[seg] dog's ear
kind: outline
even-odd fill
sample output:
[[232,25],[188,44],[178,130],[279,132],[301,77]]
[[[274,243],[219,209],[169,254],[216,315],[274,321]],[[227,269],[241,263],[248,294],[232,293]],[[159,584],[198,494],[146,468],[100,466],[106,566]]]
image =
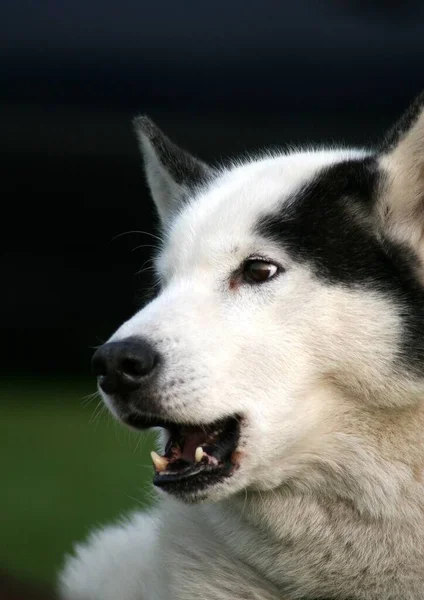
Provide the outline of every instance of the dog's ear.
[[159,214],[162,224],[167,223],[178,210],[186,198],[200,185],[208,181],[213,176],[213,169],[177,146],[146,116],[141,116],[134,119],[133,123],[144,159],[145,170],[151,193]]
[[424,91],[418,97],[389,133],[381,146],[378,160],[384,174],[378,200],[378,215],[385,231],[397,241],[407,245],[419,255],[424,265]]

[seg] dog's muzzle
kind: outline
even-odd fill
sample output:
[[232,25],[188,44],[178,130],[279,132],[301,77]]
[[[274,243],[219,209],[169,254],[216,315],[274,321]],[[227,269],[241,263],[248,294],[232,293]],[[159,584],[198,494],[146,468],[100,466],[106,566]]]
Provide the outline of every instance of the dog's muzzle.
[[159,356],[155,349],[144,339],[134,337],[104,344],[93,354],[92,363],[93,372],[97,377],[100,388],[107,394],[115,394],[123,396],[140,388],[153,372],[159,361]]
[[166,430],[168,440],[162,456],[153,451],[152,455],[155,471],[153,484],[182,499],[191,499],[207,494],[206,490],[233,475],[239,468],[242,454],[238,449],[243,419],[239,414],[222,416],[214,421],[192,422],[174,420],[168,409],[162,406],[157,394],[161,369],[164,365],[164,359],[146,339],[135,337],[131,337],[107,343],[99,348],[93,356],[92,364],[100,389],[110,397],[105,399],[110,409],[123,423],[137,430],[160,427]]

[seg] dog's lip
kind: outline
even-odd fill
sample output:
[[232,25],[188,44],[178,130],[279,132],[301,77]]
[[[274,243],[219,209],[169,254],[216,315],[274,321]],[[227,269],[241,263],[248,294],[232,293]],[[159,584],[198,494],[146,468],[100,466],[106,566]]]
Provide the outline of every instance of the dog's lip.
[[187,464],[187,466],[180,470],[174,473],[173,472],[155,473],[153,481],[154,485],[162,488],[167,487],[168,489],[172,485],[184,484],[190,480],[194,480],[198,477],[201,477],[204,481],[210,477],[216,478],[221,476],[223,478],[229,475],[234,468],[234,466],[229,464],[218,466],[206,466],[203,464]]

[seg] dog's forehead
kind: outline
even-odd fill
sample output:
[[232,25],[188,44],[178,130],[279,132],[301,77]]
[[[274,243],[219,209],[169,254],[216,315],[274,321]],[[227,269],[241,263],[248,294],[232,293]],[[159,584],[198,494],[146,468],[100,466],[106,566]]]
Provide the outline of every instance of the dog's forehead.
[[245,251],[254,237],[258,237],[258,224],[268,215],[280,215],[289,214],[292,204],[298,201],[298,191],[305,188],[314,181],[323,169],[352,160],[356,160],[364,156],[364,152],[359,150],[327,150],[323,151],[310,151],[263,158],[238,165],[223,171],[208,187],[200,190],[198,194],[189,200],[173,223],[166,237],[166,243],[157,261],[158,267],[164,270],[170,262],[175,268],[181,262],[190,261],[208,254],[216,257],[223,253],[230,252],[235,248],[241,248],[241,252]]

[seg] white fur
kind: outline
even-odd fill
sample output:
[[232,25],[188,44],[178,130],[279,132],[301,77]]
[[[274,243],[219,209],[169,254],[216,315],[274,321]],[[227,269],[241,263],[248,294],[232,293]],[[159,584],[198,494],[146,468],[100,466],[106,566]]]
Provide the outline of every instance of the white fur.
[[[375,600],[418,600],[424,597],[424,490],[422,474],[424,456],[421,440],[424,417],[418,399],[424,393],[423,381],[411,379],[395,367],[402,323],[395,302],[381,293],[327,284],[317,279],[305,264],[298,264],[276,244],[261,238],[252,230],[260,215],[290,202],[294,195],[323,166],[361,155],[362,151],[330,150],[260,158],[231,168],[194,194],[167,229],[165,246],[155,261],[163,289],[161,294],[111,336],[113,341],[140,334],[152,341],[165,358],[166,369],[160,375],[157,400],[171,421],[207,423],[239,412],[244,418],[239,448],[241,459],[239,471],[201,497],[202,504],[191,505],[163,496],[152,515],[137,515],[126,523],[97,532],[69,559],[61,577],[61,597],[68,600],[214,600],[328,598]],[[264,287],[229,287],[229,275],[251,255],[270,258],[282,265],[286,271]]]

